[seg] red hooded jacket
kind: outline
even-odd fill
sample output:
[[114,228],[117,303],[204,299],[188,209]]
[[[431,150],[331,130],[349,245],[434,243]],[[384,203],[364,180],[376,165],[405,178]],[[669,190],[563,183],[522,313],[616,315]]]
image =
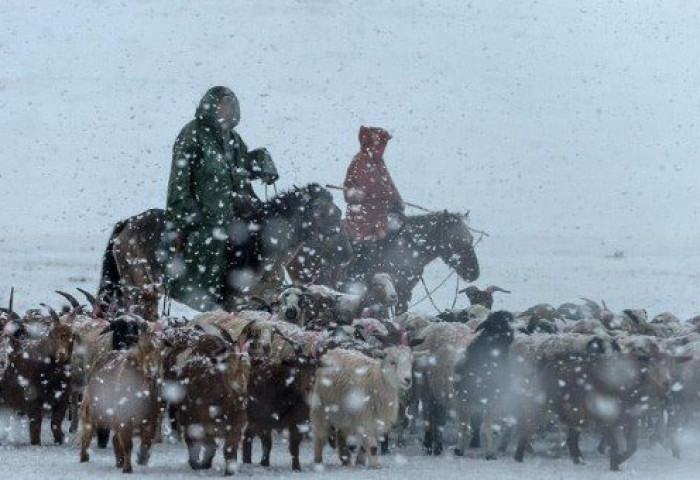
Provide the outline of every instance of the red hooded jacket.
[[403,202],[383,160],[383,154],[388,141],[392,137],[386,130],[376,127],[367,127],[361,126],[359,133],[359,139],[361,146],[361,151],[356,155],[348,168],[344,184],[344,196],[347,203],[346,222],[358,242],[375,242],[384,238],[390,232],[389,214],[393,212],[399,212],[403,210]]

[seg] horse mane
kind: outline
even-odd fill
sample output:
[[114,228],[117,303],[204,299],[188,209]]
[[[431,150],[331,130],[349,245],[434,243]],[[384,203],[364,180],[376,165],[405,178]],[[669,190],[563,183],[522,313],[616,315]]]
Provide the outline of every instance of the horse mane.
[[265,218],[286,217],[304,208],[315,199],[321,198],[332,201],[332,195],[318,183],[312,183],[302,187],[294,186],[289,190],[280,193],[263,204],[262,217]]
[[452,221],[464,221],[465,217],[463,213],[448,212],[446,209],[442,211],[433,212],[422,214],[406,216],[405,223],[407,228],[422,230],[434,226],[446,223]]

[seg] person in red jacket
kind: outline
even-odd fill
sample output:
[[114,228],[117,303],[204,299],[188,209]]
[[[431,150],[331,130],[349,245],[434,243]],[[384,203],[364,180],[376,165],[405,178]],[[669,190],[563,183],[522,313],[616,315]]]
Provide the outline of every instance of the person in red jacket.
[[361,126],[359,132],[360,152],[356,154],[348,168],[344,184],[344,196],[347,204],[346,223],[353,235],[356,242],[362,244],[374,244],[382,240],[390,233],[399,229],[403,222],[404,204],[383,160],[383,154],[391,135],[382,128]]

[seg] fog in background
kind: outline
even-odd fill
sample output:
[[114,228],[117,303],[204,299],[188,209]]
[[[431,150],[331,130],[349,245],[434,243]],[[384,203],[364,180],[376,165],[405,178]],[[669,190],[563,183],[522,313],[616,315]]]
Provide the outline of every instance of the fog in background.
[[[700,3],[688,1],[440,1],[248,1],[206,2],[153,1],[123,4],[92,1],[66,2],[4,2],[0,7],[0,247],[5,250],[12,279],[0,279],[1,284],[35,282],[43,274],[16,259],[58,244],[68,263],[79,257],[90,283],[96,277],[101,251],[114,221],[151,207],[164,207],[172,144],[181,127],[192,118],[200,96],[213,84],[230,86],[241,100],[242,120],[238,130],[251,148],[268,147],[281,173],[280,188],[311,182],[341,183],[349,161],[358,150],[357,131],[361,124],[386,127],[394,134],[384,158],[405,200],[436,209],[471,212],[472,225],[491,234],[480,246],[483,283],[509,282],[530,298],[554,302],[534,280],[545,276],[550,287],[577,279],[548,262],[548,254],[564,251],[584,261],[584,249],[597,259],[621,249],[629,259],[639,255],[669,256],[688,277],[669,276],[648,280],[675,292],[685,288],[682,302],[689,302],[700,283],[692,262],[699,239],[700,119]],[[543,254],[521,270],[515,265],[532,251]],[[637,291],[627,296],[638,303],[649,295]],[[613,268],[608,283],[625,280]],[[572,288],[561,296],[588,293]],[[585,270],[585,263],[571,261],[576,269]]]

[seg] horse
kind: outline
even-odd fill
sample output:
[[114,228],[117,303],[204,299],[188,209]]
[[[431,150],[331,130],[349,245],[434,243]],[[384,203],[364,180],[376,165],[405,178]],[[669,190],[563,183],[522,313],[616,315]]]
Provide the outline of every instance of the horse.
[[[284,276],[281,270],[305,242],[318,243],[330,246],[334,261],[347,261],[351,248],[346,231],[342,226],[341,211],[335,204],[330,193],[318,184],[311,184],[304,187],[296,187],[263,203],[260,216],[256,220],[260,241],[246,246],[254,251],[245,253],[244,258],[256,260],[254,265],[237,265],[236,268],[252,274],[251,286],[245,298],[241,298],[241,292],[231,289],[224,289],[224,297],[218,306],[231,311],[244,300],[249,300],[281,286]],[[167,279],[164,271],[165,257],[163,237],[166,233],[165,211],[161,209],[151,209],[116,223],[103,255],[101,278],[98,290],[98,297],[103,305],[117,305],[121,308],[137,308],[144,317],[150,320],[158,319],[158,298],[166,292]]]
[[287,267],[290,276],[296,283],[315,283],[333,285],[340,290],[348,290],[357,282],[362,282],[368,275],[381,272],[389,274],[394,280],[398,297],[395,313],[399,314],[406,311],[414,288],[421,276],[426,265],[439,258],[465,281],[470,282],[478,278],[480,271],[471,233],[467,224],[467,215],[443,211],[407,217],[402,228],[373,245],[354,245],[354,257],[349,263],[339,268],[333,268],[333,261],[328,260],[333,253],[332,246],[319,243],[304,245]]

